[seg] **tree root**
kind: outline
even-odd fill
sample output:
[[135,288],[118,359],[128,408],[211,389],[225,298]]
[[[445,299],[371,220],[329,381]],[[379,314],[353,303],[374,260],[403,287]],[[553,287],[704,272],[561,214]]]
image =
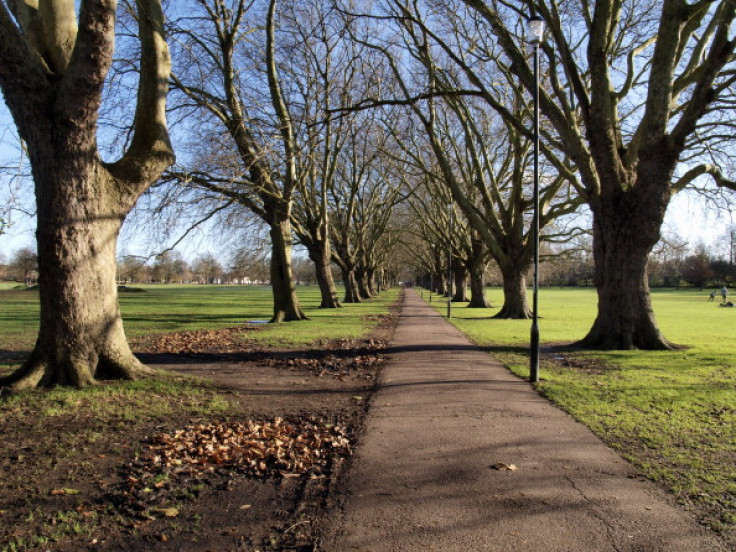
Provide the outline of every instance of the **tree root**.
[[40,387],[51,387],[57,385],[66,385],[80,388],[95,385],[101,380],[137,380],[156,375],[157,371],[143,364],[130,352],[118,351],[101,355],[93,363],[81,358],[68,358],[63,361],[53,363],[34,350],[30,357],[19,369],[5,377],[0,378],[0,389],[4,393],[14,393],[28,389]]
[[532,313],[530,310],[516,309],[507,308],[505,305],[497,314],[491,318],[498,319],[516,319],[520,320],[525,319],[532,319]]
[[51,385],[52,380],[50,366],[46,361],[37,358],[33,353],[30,358],[17,370],[7,376],[0,377],[0,390],[9,393],[14,393],[33,388]]

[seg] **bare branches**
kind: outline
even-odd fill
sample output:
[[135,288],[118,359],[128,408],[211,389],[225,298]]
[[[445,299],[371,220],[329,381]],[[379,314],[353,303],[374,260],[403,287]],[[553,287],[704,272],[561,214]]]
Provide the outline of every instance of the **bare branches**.
[[711,164],[703,163],[690,169],[673,183],[672,186],[675,191],[681,191],[699,177],[708,174],[719,188],[724,188],[736,191],[736,181],[726,178],[719,167]]

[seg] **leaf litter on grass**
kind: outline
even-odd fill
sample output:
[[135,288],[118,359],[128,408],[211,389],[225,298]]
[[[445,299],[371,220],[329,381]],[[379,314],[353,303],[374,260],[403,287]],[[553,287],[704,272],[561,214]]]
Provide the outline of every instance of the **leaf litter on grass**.
[[141,453],[123,468],[124,481],[118,499],[123,510],[137,512],[145,518],[151,513],[162,512],[161,508],[152,508],[179,496],[183,488],[195,489],[203,484],[210,484],[218,478],[228,480],[237,475],[265,479],[318,478],[324,476],[335,456],[347,457],[352,451],[350,430],[346,425],[331,423],[316,417],[286,419],[278,417],[271,420],[251,420],[239,422],[214,421],[190,426],[170,432],[157,434],[146,441]]

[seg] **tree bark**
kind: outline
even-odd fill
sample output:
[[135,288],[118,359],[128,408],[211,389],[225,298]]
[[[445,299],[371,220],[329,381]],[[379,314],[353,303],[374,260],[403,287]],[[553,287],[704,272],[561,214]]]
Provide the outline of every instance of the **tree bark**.
[[[37,202],[37,230],[39,273],[40,327],[36,344],[29,358],[17,372],[0,381],[0,385],[16,390],[38,386],[66,385],[83,386],[93,384],[96,380],[114,378],[135,379],[155,372],[140,363],[131,352],[124,331],[118,303],[116,279],[116,247],[118,234],[124,217],[110,197],[99,191],[96,198],[73,192],[82,189],[106,189],[99,184],[106,178],[104,169],[95,161],[65,158],[53,160],[53,153],[40,162],[48,169],[56,164],[58,168],[35,174],[36,184],[48,190]],[[36,167],[39,163],[38,150],[34,155]]]
[[271,283],[274,301],[272,323],[295,321],[307,319],[300,306],[295,289],[291,265],[292,241],[290,217],[281,209],[275,209],[270,229],[270,233],[272,244],[272,253],[270,267]]
[[598,296],[598,314],[589,334],[575,345],[587,348],[610,350],[642,349],[649,350],[669,350],[677,347],[663,337],[658,328],[651,304],[648,282],[647,263],[649,254],[659,239],[659,232],[669,198],[667,194],[658,194],[650,187],[646,189],[639,188],[618,194],[617,200],[599,204],[593,212],[594,233],[595,280]]
[[[375,272],[376,272],[375,268],[366,268],[366,279],[368,292],[370,293],[371,297],[377,296],[376,285]],[[380,292],[380,287],[378,291]]]
[[362,299],[368,299],[372,297],[368,285],[366,272],[364,268],[357,268],[354,272],[359,294]]
[[447,295],[447,288],[445,280],[445,276],[442,271],[438,271],[434,277],[434,290],[436,294],[443,296]]
[[453,276],[455,284],[454,294],[452,300],[454,302],[468,302],[467,291],[467,283],[468,269],[463,265],[461,264],[453,268]]
[[504,303],[501,309],[494,317],[501,319],[526,319],[531,318],[532,314],[527,297],[527,291],[526,280],[524,274],[529,265],[521,267],[511,264],[500,266],[503,279],[504,297]]
[[[141,49],[140,76],[132,141],[121,160],[107,165],[100,160],[96,142],[97,120],[103,84],[113,57],[115,2],[82,3],[78,33],[72,0],[46,4],[40,21],[34,21],[38,13],[28,12],[20,19],[24,38],[0,8],[0,85],[19,132],[27,144],[35,186],[39,274],[40,328],[34,351],[18,371],[0,380],[0,385],[16,390],[41,385],[91,385],[99,378],[136,378],[154,373],[135,358],[127,343],[118,304],[116,277],[116,244],[122,222],[138,198],[174,159],[166,127],[165,106],[170,63],[163,32],[163,18],[158,0],[138,0]],[[34,25],[44,25],[44,49],[32,52]]]
[[470,278],[471,300],[467,307],[470,308],[490,308],[491,304],[488,300],[485,291],[484,282],[485,262],[474,260],[470,272]]
[[346,269],[342,268],[342,277],[345,290],[345,296],[342,303],[361,303],[362,299],[358,287],[355,271],[350,269]]
[[341,307],[333,277],[331,267],[331,260],[332,256],[329,241],[314,240],[308,248],[309,256],[315,265],[316,277],[321,296],[321,301],[320,308],[325,309],[339,308]]

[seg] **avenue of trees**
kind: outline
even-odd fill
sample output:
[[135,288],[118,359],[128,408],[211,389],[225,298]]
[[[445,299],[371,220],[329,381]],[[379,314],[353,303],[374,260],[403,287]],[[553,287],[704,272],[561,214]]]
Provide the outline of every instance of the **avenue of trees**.
[[[294,245],[306,252],[326,309],[371,297],[409,265],[423,282],[479,308],[489,306],[482,287],[493,272],[505,291],[498,318],[528,318],[526,281],[532,261],[532,133],[534,74],[524,23],[534,14],[547,26],[541,48],[541,130],[540,223],[546,283],[590,283],[598,290],[596,322],[577,346],[610,349],[667,349],[675,347],[659,330],[650,302],[649,286],[687,282],[698,287],[733,278],[733,247],[721,265],[704,251],[688,251],[661,238],[664,216],[673,195],[689,188],[733,190],[732,169],[736,4],[731,0],[663,0],[659,3],[612,0],[379,0],[369,3],[342,0],[185,0],[161,4],[161,0],[0,0],[0,89],[30,162],[35,202],[41,323],[37,344],[25,365],[0,383],[13,388],[58,384],[87,385],[99,378],[137,378],[151,372],[130,353],[118,308],[116,282],[135,272],[135,258],[116,263],[117,239],[124,221],[138,203],[135,219],[174,220],[173,232],[186,232],[208,223],[223,237],[252,229],[268,242],[268,254],[224,260],[203,255],[190,265],[165,250],[149,267],[153,281],[169,281],[188,271],[206,282],[267,268],[273,294],[273,323],[304,319],[295,290]],[[336,279],[343,282],[346,295],[338,297]],[[447,280],[447,258],[452,258],[453,275]]]

